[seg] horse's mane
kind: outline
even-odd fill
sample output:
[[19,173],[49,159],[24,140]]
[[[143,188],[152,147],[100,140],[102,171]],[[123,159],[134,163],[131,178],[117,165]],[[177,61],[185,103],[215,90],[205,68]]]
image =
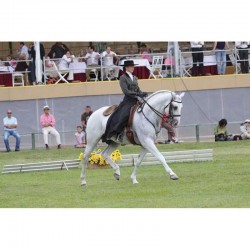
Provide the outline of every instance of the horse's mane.
[[151,94],[147,97],[147,100],[155,95],[157,95],[157,94],[165,92],[172,93],[172,91],[166,90],[161,90],[157,91]]

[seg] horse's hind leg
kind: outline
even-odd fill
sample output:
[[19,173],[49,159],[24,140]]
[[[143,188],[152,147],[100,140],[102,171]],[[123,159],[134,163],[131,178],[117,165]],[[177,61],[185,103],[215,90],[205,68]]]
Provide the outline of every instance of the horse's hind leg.
[[97,137],[95,140],[89,140],[87,141],[87,145],[84,152],[84,157],[82,163],[81,180],[81,185],[84,186],[86,185],[86,170],[88,162],[88,160],[90,156],[91,153],[97,144],[99,140]]
[[136,178],[137,172],[138,172],[138,168],[142,161],[148,151],[144,148],[142,146],[141,151],[135,164],[133,171],[131,175],[131,177],[133,184],[138,184],[138,182]]
[[143,146],[159,160],[163,165],[165,169],[169,174],[171,179],[174,180],[178,180],[178,177],[168,165],[164,157],[159,151],[152,140],[148,139],[143,143]]
[[106,160],[111,166],[115,172],[114,171],[114,176],[116,180],[119,180],[120,178],[120,169],[118,165],[111,159],[110,155],[117,147],[118,149],[119,144],[111,142],[113,143],[109,144],[107,148],[103,151],[102,152],[103,157],[106,159]]

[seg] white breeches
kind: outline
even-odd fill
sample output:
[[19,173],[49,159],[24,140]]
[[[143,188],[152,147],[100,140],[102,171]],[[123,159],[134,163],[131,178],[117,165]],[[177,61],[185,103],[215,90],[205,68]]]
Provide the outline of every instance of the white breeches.
[[43,128],[42,128],[44,140],[45,145],[46,144],[48,144],[48,134],[53,134],[51,135],[55,136],[57,144],[57,145],[61,144],[60,137],[60,135],[57,130],[53,127],[45,127]]

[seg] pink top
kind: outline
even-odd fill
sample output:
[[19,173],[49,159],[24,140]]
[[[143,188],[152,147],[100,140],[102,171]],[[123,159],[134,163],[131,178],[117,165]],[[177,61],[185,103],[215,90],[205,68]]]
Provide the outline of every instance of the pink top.
[[140,54],[144,55],[141,57],[144,59],[146,59],[150,62],[152,62],[152,57],[147,54],[150,54],[146,51],[144,51]]
[[51,114],[45,115],[47,114],[42,114],[40,118],[40,122],[43,128],[44,127],[49,126],[54,127],[55,125],[55,119],[53,115]]

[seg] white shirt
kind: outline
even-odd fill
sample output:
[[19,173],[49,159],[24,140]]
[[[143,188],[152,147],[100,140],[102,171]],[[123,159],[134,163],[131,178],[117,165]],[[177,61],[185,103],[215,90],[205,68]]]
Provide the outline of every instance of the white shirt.
[[237,48],[243,48],[241,49],[245,48],[248,48],[249,42],[247,41],[237,41],[236,40],[235,45]]
[[60,60],[59,64],[58,65],[58,69],[60,70],[69,69],[69,63],[73,62],[73,60],[70,56],[69,59],[65,54]]
[[94,52],[90,53],[87,53],[85,57],[83,58],[87,59],[87,64],[88,66],[90,65],[94,65],[92,64],[98,65],[98,58],[97,56],[101,55],[97,52],[92,51]]
[[191,48],[200,48],[204,45],[204,41],[192,41],[194,42],[190,42],[191,46]]
[[29,58],[28,47],[25,45],[23,45],[21,49],[18,51],[18,55],[23,54],[25,54],[25,59],[28,60]]
[[[15,117],[11,117],[9,118],[8,116],[4,118],[3,121],[4,126],[8,125],[6,126],[13,125],[17,125],[17,119]],[[4,127],[4,130],[11,131],[17,130],[14,128],[8,128]]]
[[133,81],[133,76],[130,72],[126,71],[127,75],[128,74],[132,81]]
[[102,53],[103,61],[103,65],[106,66],[110,66],[114,65],[113,63],[113,59],[116,55],[117,56],[115,52],[111,51],[110,52],[108,55],[107,51],[105,51]]

